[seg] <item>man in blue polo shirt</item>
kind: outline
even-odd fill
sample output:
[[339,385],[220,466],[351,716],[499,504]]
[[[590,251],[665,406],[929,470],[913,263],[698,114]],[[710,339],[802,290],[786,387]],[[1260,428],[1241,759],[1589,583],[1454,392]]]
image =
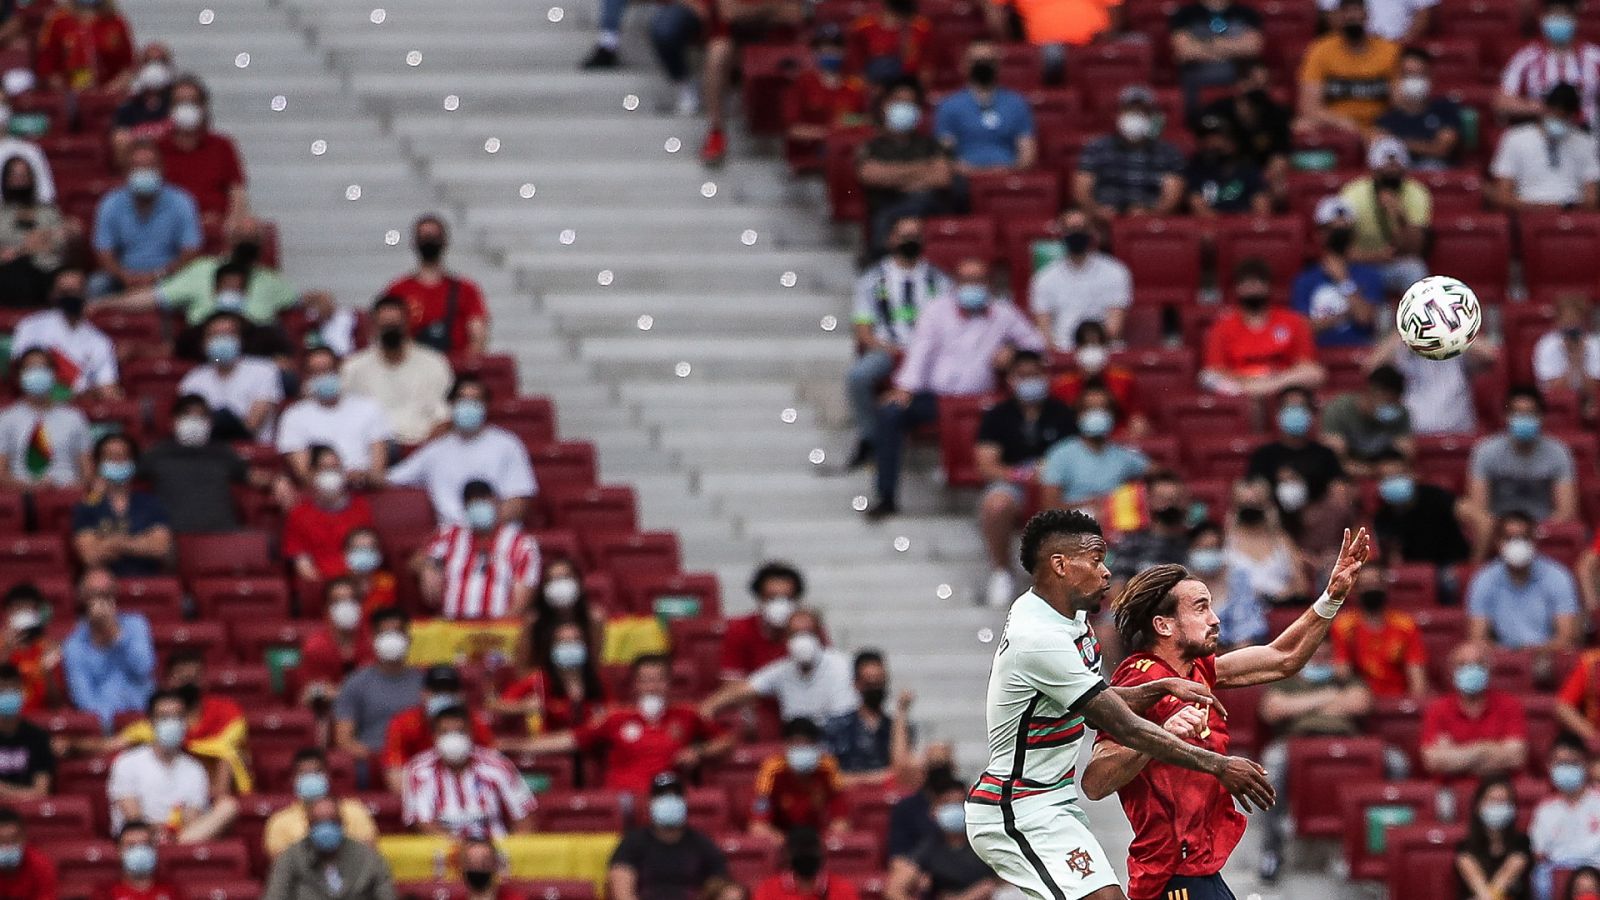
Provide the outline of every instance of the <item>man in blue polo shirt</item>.
[[935,136],[951,150],[962,173],[1031,169],[1037,158],[1037,143],[1031,111],[1025,99],[1015,91],[999,87],[999,52],[997,46],[984,40],[969,45],[965,61],[969,87],[941,101],[935,113]]
[[175,272],[197,255],[203,242],[197,204],[188,193],[163,181],[161,154],[152,143],[139,143],[129,151],[127,184],[106,194],[96,210],[93,245],[101,271],[91,280],[90,293],[99,295],[121,288],[149,286]]
[[1498,558],[1479,569],[1469,584],[1466,595],[1472,639],[1490,640],[1502,647],[1515,649],[1576,650],[1582,642],[1582,622],[1576,582],[1564,564],[1538,551],[1534,542],[1535,522],[1525,514],[1514,512],[1501,517],[1498,524]]

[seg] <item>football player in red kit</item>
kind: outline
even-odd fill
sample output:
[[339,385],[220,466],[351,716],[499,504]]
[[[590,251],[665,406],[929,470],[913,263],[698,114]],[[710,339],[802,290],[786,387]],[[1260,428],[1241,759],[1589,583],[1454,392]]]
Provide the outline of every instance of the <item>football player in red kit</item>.
[[[1130,653],[1110,680],[1113,686],[1129,686],[1174,676],[1191,679],[1212,690],[1277,681],[1298,673],[1320,644],[1370,552],[1370,540],[1364,527],[1353,535],[1347,530],[1326,591],[1305,613],[1269,644],[1242,648],[1217,656],[1219,622],[1207,587],[1180,565],[1158,565],[1133,576],[1113,606],[1115,626]],[[1215,778],[1155,761],[1101,734],[1079,787],[1092,800],[1117,792],[1135,833],[1128,859],[1130,900],[1231,900],[1234,896],[1219,874],[1244,831],[1245,821],[1229,793]],[[1176,735],[1219,754],[1228,753],[1227,712],[1221,705],[1185,703],[1168,695],[1142,713]]]

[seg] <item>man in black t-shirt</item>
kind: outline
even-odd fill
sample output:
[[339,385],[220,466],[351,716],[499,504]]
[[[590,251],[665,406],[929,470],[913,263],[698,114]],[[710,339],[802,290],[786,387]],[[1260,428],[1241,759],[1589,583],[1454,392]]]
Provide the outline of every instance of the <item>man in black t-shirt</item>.
[[1260,14],[1251,7],[1228,0],[1201,0],[1180,7],[1169,20],[1173,59],[1179,64],[1180,82],[1184,90],[1186,113],[1192,115],[1197,109],[1200,90],[1204,87],[1232,84],[1237,76],[1237,64],[1261,56],[1263,45]]
[[1298,386],[1280,392],[1277,419],[1278,439],[1259,446],[1252,452],[1248,466],[1248,477],[1265,479],[1273,484],[1278,508],[1286,514],[1294,515],[1323,497],[1330,482],[1343,475],[1343,469],[1334,451],[1314,438],[1315,410],[1312,392]]
[[1446,567],[1465,561],[1470,556],[1470,548],[1455,512],[1457,498],[1449,491],[1435,485],[1418,482],[1407,460],[1399,452],[1391,450],[1379,455],[1375,461],[1379,499],[1374,519],[1374,533],[1389,563],[1425,563]]
[[991,891],[1002,885],[994,874],[972,849],[966,835],[964,812],[965,790],[959,785],[940,793],[934,800],[933,809],[939,835],[927,839],[909,856],[892,857],[886,897],[924,897],[943,898],[966,897],[981,884]]
[[1209,116],[1219,117],[1237,138],[1240,154],[1254,163],[1263,173],[1276,192],[1285,188],[1291,142],[1290,134],[1291,112],[1286,106],[1277,102],[1270,92],[1272,77],[1266,62],[1256,59],[1237,64],[1241,71],[1231,96],[1218,99],[1206,105],[1190,120],[1195,124]]
[[0,663],[0,799],[11,800],[43,798],[50,794],[55,770],[55,758],[48,733],[22,716],[21,712],[25,697],[22,676],[14,665]]
[[896,221],[907,216],[919,217],[960,211],[964,207],[963,188],[947,147],[921,129],[924,97],[919,82],[911,75],[890,83],[879,104],[879,131],[859,148],[856,175],[864,192],[871,221],[869,257],[874,259],[883,252],[887,235]]
[[629,830],[611,857],[607,878],[608,896],[648,900],[692,900],[710,878],[726,875],[726,860],[713,841],[703,833],[686,825],[687,808],[682,785],[673,774],[665,773],[655,777],[652,785],[648,812],[649,826]]
[[177,400],[173,410],[173,437],[154,446],[140,457],[139,476],[149,484],[166,509],[171,528],[176,534],[235,531],[239,527],[231,493],[231,485],[243,482],[247,474],[246,464],[226,443],[212,440],[210,407],[199,395],[185,395]]

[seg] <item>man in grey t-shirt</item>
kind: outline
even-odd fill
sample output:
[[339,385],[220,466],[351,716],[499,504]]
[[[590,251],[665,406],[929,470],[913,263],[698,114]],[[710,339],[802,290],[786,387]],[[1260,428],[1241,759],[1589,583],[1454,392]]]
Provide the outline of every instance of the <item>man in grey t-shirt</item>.
[[[374,653],[377,661],[352,673],[342,685],[334,703],[335,745],[363,761],[382,753],[389,721],[403,711],[422,704],[423,674],[405,663],[409,649],[408,620],[403,612],[393,607],[374,611],[370,618]],[[376,766],[368,769],[370,778],[377,778]]]
[[1543,401],[1532,388],[1514,388],[1507,398],[1507,431],[1481,439],[1472,450],[1469,466],[1467,493],[1460,510],[1462,520],[1472,531],[1480,556],[1488,547],[1496,519],[1509,513],[1522,513],[1537,522],[1558,523],[1575,521],[1578,507],[1574,460],[1570,451],[1561,441],[1542,434]]

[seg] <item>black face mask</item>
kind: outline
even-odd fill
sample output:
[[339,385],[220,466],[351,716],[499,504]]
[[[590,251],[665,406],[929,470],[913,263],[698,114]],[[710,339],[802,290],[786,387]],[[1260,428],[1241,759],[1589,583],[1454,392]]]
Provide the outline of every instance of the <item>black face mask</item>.
[[1364,23],[1349,23],[1341,26],[1341,31],[1346,40],[1352,42],[1358,42],[1363,40],[1366,35],[1366,27]]
[[797,877],[808,880],[815,878],[821,870],[823,861],[820,854],[809,853],[794,855],[790,861],[790,868]]
[[393,351],[401,348],[405,338],[405,328],[398,326],[388,326],[379,330],[378,336],[380,345],[387,350]]
[[1185,519],[1185,510],[1179,506],[1167,506],[1154,511],[1152,517],[1158,523],[1166,527],[1175,527],[1181,525]]
[[980,60],[973,62],[968,71],[970,80],[980,88],[990,88],[997,83],[999,73],[997,63],[991,60]]
[[1567,328],[1562,330],[1563,337],[1569,341],[1581,341],[1584,336],[1584,331],[1580,328]]
[[887,690],[885,686],[877,685],[861,689],[860,694],[863,706],[874,711],[881,710],[886,700]]
[[922,252],[923,244],[920,238],[908,238],[897,243],[893,249],[896,256],[908,261],[914,260],[920,256]]
[[0,199],[7,203],[29,205],[33,204],[36,194],[36,189],[33,185],[12,186],[7,185],[0,189]]
[[426,239],[417,241],[416,246],[417,253],[422,262],[430,264],[436,263],[441,259],[445,246],[444,241],[440,239]]
[[887,0],[887,8],[892,12],[898,15],[906,16],[913,15],[916,11],[916,4],[915,0]]
[[1266,521],[1266,512],[1264,508],[1255,506],[1245,506],[1239,508],[1237,512],[1237,520],[1240,524],[1248,526],[1260,525]]
[[1240,306],[1246,311],[1252,313],[1260,313],[1266,309],[1270,301],[1270,296],[1266,294],[1240,294],[1237,299]]
[[1387,598],[1386,591],[1379,589],[1373,589],[1361,592],[1358,598],[1362,609],[1369,613],[1377,613],[1384,608]]
[[1272,101],[1271,95],[1268,90],[1261,88],[1256,88],[1245,92],[1244,97],[1247,101],[1256,106],[1268,106]]
[[58,294],[54,299],[55,306],[68,318],[75,319],[82,315],[85,305],[85,299],[81,294]]
[[1403,182],[1403,176],[1391,174],[1378,175],[1375,179],[1375,184],[1378,189],[1385,190],[1399,190]]
[[488,889],[493,882],[494,872],[487,870],[462,870],[462,879],[469,889],[475,892],[480,892]]
[[1088,251],[1091,241],[1091,235],[1084,231],[1073,231],[1065,234],[1062,239],[1063,243],[1068,253],[1075,255],[1081,255]]
[[1326,237],[1326,249],[1335,255],[1344,255],[1349,251],[1354,235],[1352,228],[1341,226],[1330,230]]
[[189,683],[179,686],[172,691],[181,698],[187,708],[193,709],[198,706],[201,695],[201,690],[198,684]]
[[234,245],[232,253],[232,260],[235,264],[247,267],[253,266],[259,260],[261,248],[259,242],[252,240],[242,240]]

